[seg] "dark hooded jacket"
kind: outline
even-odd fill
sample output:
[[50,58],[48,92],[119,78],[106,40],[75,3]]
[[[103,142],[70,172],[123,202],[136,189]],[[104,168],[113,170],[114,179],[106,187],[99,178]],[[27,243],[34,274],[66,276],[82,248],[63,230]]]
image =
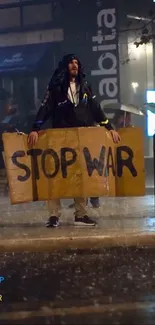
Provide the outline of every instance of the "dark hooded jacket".
[[[44,123],[50,118],[52,122],[52,127],[55,128],[84,127],[94,126],[97,124],[104,126],[109,130],[113,129],[113,128],[107,119],[92,93],[91,88],[85,80],[85,77],[82,66],[79,60],[76,56],[71,54],[64,57],[62,61],[59,64],[58,68],[54,73],[47,88],[46,94],[39,110],[37,114],[36,119],[33,125],[33,131],[39,131]],[[79,71],[77,81],[80,86],[79,99],[79,104],[76,106],[69,100],[68,95],[69,80],[68,75],[68,64],[74,59],[78,60]]]

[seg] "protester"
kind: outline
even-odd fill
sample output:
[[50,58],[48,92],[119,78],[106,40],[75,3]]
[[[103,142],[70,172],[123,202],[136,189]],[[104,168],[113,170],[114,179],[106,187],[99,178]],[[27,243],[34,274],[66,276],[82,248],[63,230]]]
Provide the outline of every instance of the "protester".
[[[101,109],[92,92],[91,88],[85,80],[85,77],[81,63],[76,55],[70,54],[63,58],[50,81],[44,99],[36,116],[36,119],[31,132],[28,137],[28,143],[32,146],[36,145],[39,137],[39,131],[45,122],[50,118],[52,121],[52,128],[62,128],[85,127],[95,126],[97,123],[109,130],[115,143],[120,142],[120,137],[109,122]],[[75,206],[75,224],[78,225],[95,226],[96,222],[87,215],[86,202],[85,198],[74,198]],[[49,208],[50,216],[46,225],[48,227],[55,227],[59,226],[59,218],[61,214],[60,212],[61,208],[59,199],[49,201]]]

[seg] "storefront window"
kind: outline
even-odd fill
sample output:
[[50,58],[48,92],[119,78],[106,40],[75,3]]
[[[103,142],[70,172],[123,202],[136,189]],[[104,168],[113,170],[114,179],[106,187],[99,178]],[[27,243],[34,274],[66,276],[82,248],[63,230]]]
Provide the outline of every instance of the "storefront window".
[[43,100],[43,98],[45,94],[47,87],[48,84],[51,78],[51,76],[48,76],[44,77],[46,76],[42,76],[38,78],[38,98],[39,96],[40,100]]
[[17,8],[10,8],[0,9],[0,29],[12,28],[16,27],[20,27],[20,10],[17,6]]
[[3,79],[2,77],[2,88],[6,91],[11,94],[13,94],[13,81],[9,78],[4,77]]
[[21,1],[19,0],[0,0],[0,5],[5,4],[19,3]]
[[38,5],[24,6],[23,9],[23,22],[24,26],[26,26],[36,24],[41,24],[49,22],[52,20],[52,9],[51,4],[41,4],[43,5]]
[[[143,26],[145,22],[140,22],[136,18],[132,20],[132,28],[135,30],[120,34],[120,82],[121,100],[125,103],[127,103],[135,105],[144,110],[144,105],[146,102],[146,89],[154,89],[154,76],[153,69],[154,65],[153,60],[153,45],[152,41],[145,44],[141,44],[138,46],[134,43],[140,41],[141,34],[143,29],[143,27],[141,31],[141,25]],[[145,148],[145,155],[150,157],[151,153],[149,143],[150,139],[148,136],[148,119],[146,115],[142,117],[134,115],[133,118],[133,124],[138,127],[142,128],[144,132]],[[151,34],[151,25],[149,31]]]
[[20,104],[20,110],[24,113],[22,114],[27,114],[27,112],[34,109],[34,92],[33,90],[34,86],[33,81],[33,77],[18,77],[14,78],[14,94],[17,99],[18,97],[19,106]]

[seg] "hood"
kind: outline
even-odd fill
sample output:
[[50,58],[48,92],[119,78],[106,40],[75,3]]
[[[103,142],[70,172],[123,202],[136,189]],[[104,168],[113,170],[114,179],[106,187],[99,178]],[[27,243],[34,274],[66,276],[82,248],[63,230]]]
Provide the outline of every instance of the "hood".
[[68,65],[72,60],[76,59],[78,62],[79,69],[78,78],[79,83],[81,84],[85,76],[82,65],[78,57],[74,54],[67,54],[69,55],[65,55],[59,63],[58,67],[55,71],[52,77],[50,84],[53,85],[66,85],[66,88],[69,83],[68,76]]
[[74,54],[67,54],[69,55],[65,55],[59,63],[59,67],[67,68],[69,63],[73,60],[77,60],[79,65],[79,68],[81,68],[81,63],[78,57]]

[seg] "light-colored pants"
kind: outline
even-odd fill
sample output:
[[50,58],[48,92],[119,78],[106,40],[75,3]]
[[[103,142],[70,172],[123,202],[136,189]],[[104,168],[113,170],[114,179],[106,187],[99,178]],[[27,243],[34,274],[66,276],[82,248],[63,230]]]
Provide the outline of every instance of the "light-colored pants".
[[[79,217],[83,217],[83,216],[87,215],[86,204],[86,199],[84,198],[76,198],[74,199],[75,207],[75,216]],[[61,206],[60,199],[57,199],[53,200],[49,200],[48,203],[48,208],[50,216],[53,216],[60,217],[61,213]]]

